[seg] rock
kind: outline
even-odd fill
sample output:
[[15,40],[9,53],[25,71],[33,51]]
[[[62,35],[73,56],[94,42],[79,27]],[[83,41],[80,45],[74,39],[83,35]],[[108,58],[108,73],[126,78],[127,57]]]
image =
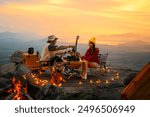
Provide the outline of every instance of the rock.
[[137,74],[138,73],[133,73],[131,74],[127,77],[124,79],[124,85],[127,86]]
[[15,70],[16,74],[20,75],[24,75],[27,74],[25,75],[31,74],[32,71],[25,65],[23,64],[18,64],[16,68],[16,72]]
[[99,90],[99,100],[120,100],[121,98],[121,93],[123,89],[123,87],[119,87],[117,88],[107,88]]
[[12,83],[11,82],[10,80],[6,78],[0,77],[0,87],[3,87],[8,85]]
[[[15,63],[11,63],[4,65],[3,64],[0,68],[0,73],[1,75],[0,80],[0,84],[2,87],[7,85],[12,77],[13,76],[15,76],[17,80],[20,80],[23,84],[27,85],[28,90],[28,94],[33,98],[39,100],[59,100],[57,99],[64,100],[91,100],[110,99],[121,99],[121,93],[124,87],[124,83],[126,85],[134,78],[137,73],[134,72],[136,71],[126,70],[111,70],[104,75],[98,72],[97,74],[95,71],[90,73],[93,73],[89,75],[87,80],[81,80],[81,79],[76,77],[76,76],[69,79],[65,82],[63,83],[62,87],[56,87],[50,84],[42,85],[35,84],[35,80],[34,82],[33,79],[34,75],[31,75],[32,73],[30,69],[28,67],[21,63],[19,64],[15,64],[16,62]],[[36,75],[39,76],[37,77],[43,79],[47,78],[49,81],[49,69],[47,73],[46,71],[45,74],[40,75]],[[117,71],[119,74],[119,78],[116,78],[116,72],[113,71]],[[95,83],[98,79],[102,82],[100,83]],[[82,83],[82,85],[79,85],[80,80]],[[17,54],[17,56],[21,57],[21,55]],[[94,83],[90,83],[90,80],[94,81],[92,82]],[[105,82],[108,80],[110,82]],[[114,80],[111,79],[114,78]],[[29,86],[30,83],[30,88]]]
[[56,87],[52,85],[48,84],[46,84],[46,85],[42,87],[38,93],[36,94],[35,98],[38,100],[53,100],[60,99],[60,97],[63,93],[62,89],[60,87]]
[[23,61],[23,52],[21,51],[17,51],[13,53],[10,58],[10,61],[14,63],[22,63]]
[[1,76],[5,75],[9,73],[12,73],[12,75],[15,71],[16,67],[15,63],[7,63],[9,64],[5,64],[0,67],[0,72]]
[[18,64],[15,71],[15,75],[16,79],[21,81],[21,83],[26,84],[26,82],[29,82],[27,81],[32,82],[33,79],[31,75],[32,72],[26,65],[22,64]]

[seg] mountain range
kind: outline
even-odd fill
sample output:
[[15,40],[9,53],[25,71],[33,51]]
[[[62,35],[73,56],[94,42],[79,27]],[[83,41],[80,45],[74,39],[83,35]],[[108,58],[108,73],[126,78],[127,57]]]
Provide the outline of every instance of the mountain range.
[[[134,69],[139,69],[145,64],[150,61],[150,44],[143,41],[136,41],[135,39],[131,39],[130,41],[116,45],[97,44],[96,46],[100,49],[100,53],[108,53],[109,55],[108,60],[108,64],[112,66],[121,67],[126,67]],[[28,34],[24,34],[8,32],[2,32],[4,33],[0,33],[0,64],[9,62],[9,56],[14,52],[18,50],[23,51],[27,51],[29,47],[35,47],[33,48],[41,53],[42,51],[42,49],[45,44],[47,40],[46,36],[40,39],[34,35]],[[78,51],[83,55],[88,47],[88,45],[84,44],[78,43]],[[61,45],[69,45],[69,44],[73,45],[75,43],[70,43],[59,40],[58,39],[58,44]],[[106,36],[100,36],[102,37],[97,37],[100,38],[105,37],[106,39]],[[114,38],[117,37],[115,35]],[[120,36],[118,36],[120,38],[122,37]],[[125,34],[128,35],[130,34]]]

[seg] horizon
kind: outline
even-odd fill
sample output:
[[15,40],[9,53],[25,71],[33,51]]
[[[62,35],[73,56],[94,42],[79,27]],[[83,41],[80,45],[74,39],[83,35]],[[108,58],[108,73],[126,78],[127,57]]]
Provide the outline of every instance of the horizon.
[[[134,40],[132,43],[125,43],[121,45],[121,44],[116,46],[112,45],[102,44],[96,44],[96,47],[98,47],[100,51],[101,54],[108,53],[109,53],[109,59],[108,61],[109,65],[113,66],[117,66],[130,68],[135,69],[139,69],[150,60],[150,47],[147,43],[143,43],[143,41],[141,41],[135,44]],[[12,54],[16,51],[27,51],[29,47],[34,47],[35,51],[39,51],[41,54],[42,49],[45,44],[47,40],[47,38],[42,38],[38,40],[36,39],[26,40],[26,37],[30,35],[25,35],[25,37],[21,37],[23,36],[17,33],[6,32],[4,33],[0,33],[0,53],[1,55],[0,60],[0,64],[9,62],[9,58],[11,54]],[[85,54],[86,51],[88,47],[88,44],[82,43],[80,43],[80,39],[79,38],[78,46],[78,50],[81,54]],[[57,44],[60,45],[64,45],[73,44],[75,43],[75,39],[74,37],[74,42],[62,42],[64,41],[60,39]],[[17,42],[17,46],[16,44]]]
[[130,0],[125,1],[117,0],[88,0],[87,2],[76,0],[77,1],[69,0],[27,0],[29,1],[24,0],[20,1],[16,0],[11,1],[9,0],[0,0],[0,32],[7,32],[5,31],[24,33],[28,34],[29,33],[34,35],[38,37],[46,37],[49,35],[53,34],[62,39],[66,42],[74,42],[76,35],[80,35],[80,43],[86,44],[91,37],[96,37],[97,44],[115,45],[128,44],[134,42],[142,42],[150,45],[150,37],[149,33],[150,27],[150,16],[149,18],[150,10],[150,0],[136,0],[128,1]]
[[[2,47],[0,48],[4,48],[7,47],[8,49],[11,48],[13,49],[17,47],[14,46],[10,44],[15,43],[13,44],[18,43],[19,45],[17,46],[21,45],[27,49],[30,46],[37,47],[37,49],[42,49],[42,48],[47,41],[47,37],[40,37],[42,38],[35,36],[37,35],[32,35],[31,33],[27,34],[28,33],[23,34],[23,33],[4,32],[2,33],[0,33],[0,42]],[[125,41],[125,43],[123,43],[116,45],[104,43],[96,43],[96,47],[103,51],[102,52],[124,53],[130,53],[134,52],[138,53],[145,52],[150,52],[150,44],[145,42],[141,40],[139,41],[133,39],[129,41]],[[58,39],[57,45],[71,45],[75,44],[76,37],[73,37],[73,42],[63,40],[62,38]],[[87,49],[88,47],[88,40],[86,43],[82,43],[82,37],[80,37],[78,41],[79,50],[82,51]],[[120,39],[121,36],[120,35],[116,35],[112,38],[117,37],[119,37],[116,39]],[[129,37],[131,38],[135,36],[131,34],[127,34],[125,35],[130,35]],[[107,39],[107,36],[106,37]]]
[[[150,43],[148,42],[150,38],[150,37],[144,37],[138,34],[126,33],[127,34],[115,35],[102,35],[97,37],[102,38],[105,40],[100,40],[101,43],[99,43],[99,39],[98,41],[96,36],[96,45],[114,46],[119,47],[124,46],[122,47],[127,46],[131,47],[131,46],[135,47],[136,46],[140,46],[137,48],[144,47],[142,46],[149,47],[145,49],[149,49],[150,52],[149,45],[150,47]],[[4,39],[13,40],[11,39],[16,39],[18,40],[27,42],[32,41],[40,41],[45,40],[46,43],[47,39],[47,36],[39,36],[34,33],[28,32],[16,32],[6,31],[4,32],[0,32],[0,38],[1,40],[3,36]],[[71,43],[69,44],[75,43],[76,37],[77,36],[72,36],[69,40],[69,37],[68,37],[65,39],[57,36],[58,38],[58,42],[59,44],[64,43],[68,44]],[[88,39],[85,43],[84,41],[83,43],[82,36],[79,36],[79,40],[78,42],[79,44],[83,44],[88,45]],[[118,41],[124,40],[124,44],[123,42],[115,44],[109,41],[110,40],[112,39],[113,42]],[[142,38],[145,38],[145,40],[142,40]],[[104,42],[104,41],[108,41],[109,42]],[[137,38],[134,37],[138,36],[137,37]],[[126,39],[128,38],[129,40]],[[72,41],[67,41],[70,40]]]

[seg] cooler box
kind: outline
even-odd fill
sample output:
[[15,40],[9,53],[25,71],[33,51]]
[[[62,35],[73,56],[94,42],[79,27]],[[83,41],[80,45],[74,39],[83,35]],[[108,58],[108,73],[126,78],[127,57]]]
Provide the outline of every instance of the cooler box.
[[24,53],[23,56],[23,63],[29,68],[33,70],[34,70],[38,69],[40,65],[39,64],[39,57],[37,53],[30,54],[28,53]]

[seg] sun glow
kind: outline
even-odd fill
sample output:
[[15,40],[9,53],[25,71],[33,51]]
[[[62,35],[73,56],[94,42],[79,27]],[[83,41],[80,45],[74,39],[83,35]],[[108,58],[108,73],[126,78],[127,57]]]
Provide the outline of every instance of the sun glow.
[[[64,38],[68,38],[74,36],[78,34],[82,36],[83,34],[83,37],[81,40],[82,43],[86,43],[89,38],[93,36],[97,37],[97,43],[102,44],[113,45],[117,45],[123,43],[128,40],[129,41],[128,35],[123,35],[119,37],[122,41],[113,39],[113,35],[117,35],[129,33],[137,34],[141,34],[145,36],[149,36],[150,24],[150,19],[149,15],[150,9],[150,0],[128,0],[124,1],[120,0],[109,0],[111,1],[101,0],[89,1],[90,3],[86,3],[82,1],[76,0],[46,0],[40,1],[42,0],[37,0],[37,2],[30,1],[26,1],[20,2],[16,1],[6,2],[8,4],[0,4],[0,31],[6,31],[11,30],[14,32],[21,31],[34,32],[43,36],[48,36],[46,35],[53,34],[60,35]],[[103,38],[99,38],[100,35],[108,35],[108,39]],[[70,42],[72,40],[65,40]],[[139,38],[138,36],[134,38]]]
[[65,4],[67,0],[48,0],[48,3],[53,4]]

